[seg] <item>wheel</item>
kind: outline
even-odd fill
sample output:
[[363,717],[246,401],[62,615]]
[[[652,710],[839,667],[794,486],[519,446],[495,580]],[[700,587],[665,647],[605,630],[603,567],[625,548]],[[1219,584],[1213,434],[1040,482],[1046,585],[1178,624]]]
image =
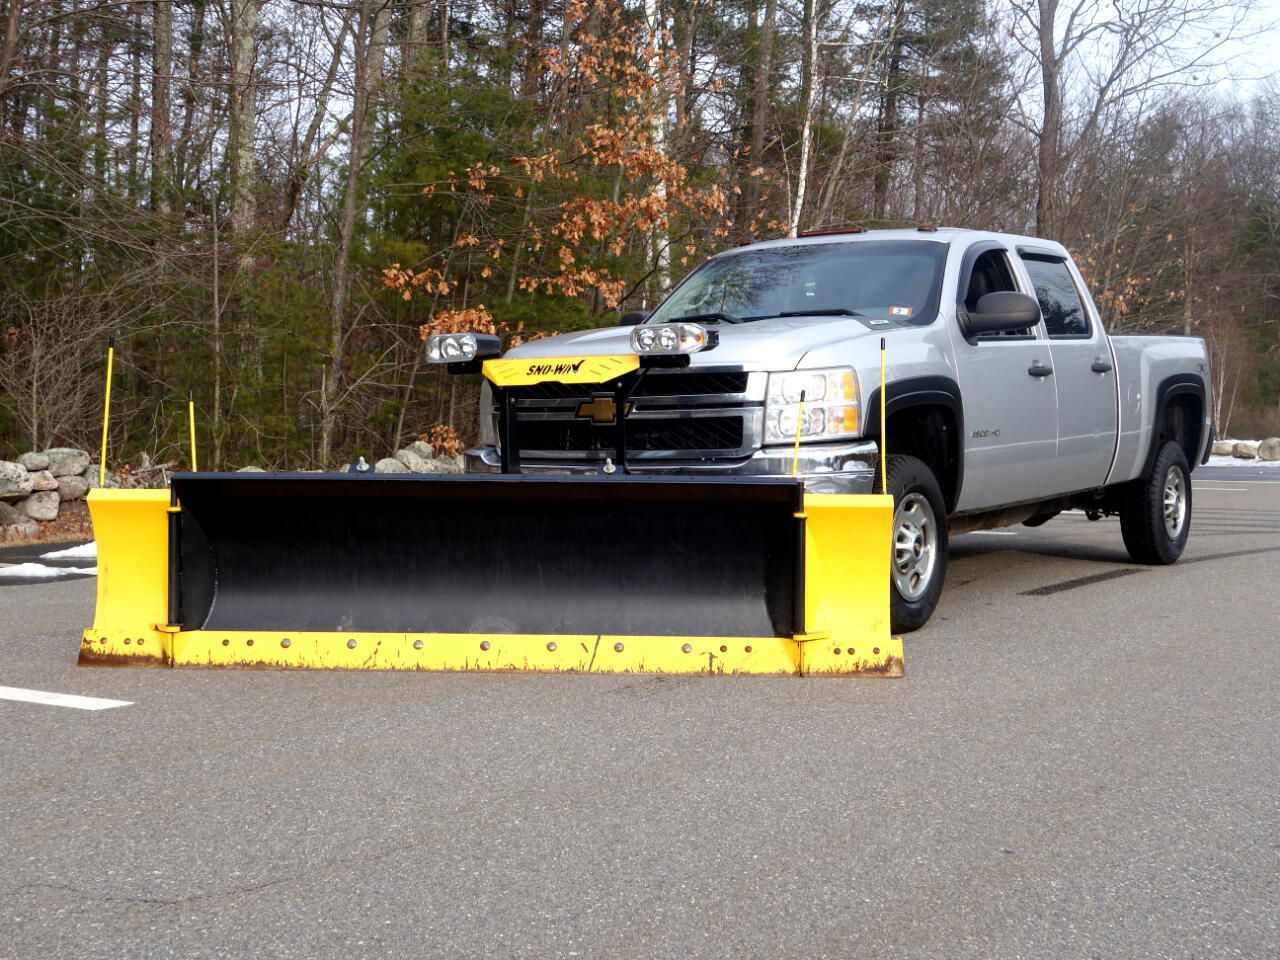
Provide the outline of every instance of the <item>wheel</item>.
[[[916,457],[890,454],[887,465],[888,492],[892,494],[895,504],[891,566],[890,612],[891,629],[896,633],[915,631],[926,623],[934,611],[942,590],[947,566],[948,533],[945,504],[938,482],[930,468]],[[874,492],[882,492],[878,473]]]
[[1190,472],[1183,450],[1174,442],[1165,442],[1159,449],[1151,471],[1147,476],[1131,482],[1120,503],[1120,516],[1123,539],[1130,556],[1137,562],[1156,565],[1171,564],[1181,556],[1189,535],[1192,507]]

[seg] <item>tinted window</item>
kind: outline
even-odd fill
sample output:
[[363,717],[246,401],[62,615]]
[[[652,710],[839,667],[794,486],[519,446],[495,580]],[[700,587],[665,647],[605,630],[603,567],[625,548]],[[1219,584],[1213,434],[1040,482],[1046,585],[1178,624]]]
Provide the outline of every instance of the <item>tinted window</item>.
[[723,255],[707,262],[687,278],[654,313],[649,322],[664,322],[701,314],[722,312],[747,320],[793,314],[851,311],[870,317],[927,325],[936,317],[941,276],[947,247],[934,241],[859,241],[779,246]]
[[1032,281],[1044,318],[1049,337],[1089,336],[1090,331],[1089,322],[1073,279],[1064,261],[1056,259],[1033,257],[1023,257],[1024,263]]

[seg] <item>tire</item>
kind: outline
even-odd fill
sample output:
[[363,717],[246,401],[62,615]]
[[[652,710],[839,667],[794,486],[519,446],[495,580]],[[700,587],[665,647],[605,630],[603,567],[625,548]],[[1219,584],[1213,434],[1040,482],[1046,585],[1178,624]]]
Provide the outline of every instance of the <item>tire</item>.
[[1189,535],[1192,509],[1192,495],[1189,467],[1183,450],[1175,442],[1165,442],[1160,448],[1150,472],[1147,476],[1131,482],[1120,502],[1120,520],[1124,543],[1133,560],[1142,564],[1163,565],[1174,563],[1182,554]]
[[[895,508],[890,559],[890,622],[893,633],[903,633],[917,630],[929,620],[941,595],[947,569],[948,535],[946,507],[938,481],[928,466],[918,458],[901,455],[889,455],[887,465],[888,490],[894,498]],[[874,490],[881,493],[880,477],[877,472]]]

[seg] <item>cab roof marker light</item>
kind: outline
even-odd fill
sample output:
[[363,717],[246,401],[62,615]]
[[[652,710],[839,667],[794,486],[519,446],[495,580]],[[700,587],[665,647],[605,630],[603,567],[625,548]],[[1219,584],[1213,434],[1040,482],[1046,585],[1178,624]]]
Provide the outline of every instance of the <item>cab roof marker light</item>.
[[500,356],[501,352],[500,338],[496,335],[465,332],[461,333],[440,334],[429,336],[426,341],[426,358],[428,363],[463,363],[478,359],[487,359]]
[[640,324],[633,329],[630,338],[631,349],[642,356],[691,354],[712,348],[718,344],[718,334],[694,323]]
[[828,236],[833,236],[845,234],[860,234],[868,232],[865,227],[855,225],[847,228],[827,230],[809,231],[799,233],[797,237],[802,238]]

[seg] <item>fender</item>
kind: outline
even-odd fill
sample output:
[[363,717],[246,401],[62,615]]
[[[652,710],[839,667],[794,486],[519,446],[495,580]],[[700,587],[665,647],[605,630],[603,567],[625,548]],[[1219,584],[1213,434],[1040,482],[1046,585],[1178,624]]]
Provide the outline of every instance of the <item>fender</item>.
[[[1195,425],[1195,451],[1199,451],[1199,445],[1203,440],[1203,422],[1207,393],[1203,378],[1197,374],[1182,373],[1168,376],[1162,381],[1157,389],[1151,438],[1140,477],[1149,476],[1158,452],[1158,438],[1156,432],[1170,400],[1181,395],[1194,395],[1201,403],[1201,415]],[[1188,463],[1193,467],[1200,458],[1194,454],[1188,457]]]
[[[901,411],[917,407],[932,406],[943,407],[951,413],[955,423],[954,445],[951,450],[955,466],[954,482],[943,486],[952,488],[946,497],[948,510],[953,509],[960,496],[964,473],[964,427],[963,404],[960,389],[955,380],[944,376],[918,376],[888,382],[886,390],[886,416],[891,416]],[[880,389],[878,385],[869,393],[866,420],[863,432],[864,438],[880,440]]]

